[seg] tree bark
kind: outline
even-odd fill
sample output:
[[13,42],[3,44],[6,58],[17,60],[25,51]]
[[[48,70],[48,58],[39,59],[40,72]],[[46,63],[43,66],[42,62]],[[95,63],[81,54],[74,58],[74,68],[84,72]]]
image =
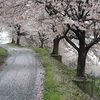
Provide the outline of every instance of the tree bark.
[[53,50],[52,54],[57,54],[58,55],[59,46],[59,42],[60,40],[65,38],[70,28],[69,27],[68,25],[68,29],[65,31],[63,36],[57,35],[55,39],[53,41]]
[[13,39],[12,37],[12,42],[10,43],[15,43],[14,37]]
[[77,77],[85,77],[85,69],[86,59],[87,53],[85,51],[82,51],[78,52],[78,59],[77,72]]
[[86,0],[86,3],[89,4],[89,0]]
[[15,44],[20,45],[20,36],[17,36],[17,43]]
[[57,36],[53,41],[53,50],[52,54],[58,54],[59,46],[59,40]]
[[44,46],[44,42],[45,41],[41,40],[40,48],[43,48]]
[[16,44],[19,45],[20,45],[20,31],[18,31],[17,34],[17,40]]
[[85,32],[83,32],[85,31],[81,32],[81,39],[79,41],[79,45],[78,58],[77,72],[77,77],[85,77],[85,68],[86,60],[87,52],[88,52],[86,47],[85,40]]

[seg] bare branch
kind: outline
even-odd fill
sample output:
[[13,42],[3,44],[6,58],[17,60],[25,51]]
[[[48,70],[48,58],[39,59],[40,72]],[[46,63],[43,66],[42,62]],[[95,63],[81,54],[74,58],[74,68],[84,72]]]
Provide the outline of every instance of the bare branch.
[[78,48],[66,35],[65,40],[71,45],[79,52],[79,48]]
[[90,43],[86,45],[86,49],[89,50],[93,45],[98,43],[99,41],[100,43],[100,37],[93,39]]

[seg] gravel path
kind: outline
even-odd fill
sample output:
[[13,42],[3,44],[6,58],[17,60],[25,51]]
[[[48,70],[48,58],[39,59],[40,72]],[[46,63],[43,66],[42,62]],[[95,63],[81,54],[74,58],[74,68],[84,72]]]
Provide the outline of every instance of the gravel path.
[[44,70],[40,61],[39,61],[36,53],[30,49],[24,48],[20,48],[16,47],[4,46],[7,48],[10,55],[3,66],[5,66],[4,67],[0,73],[0,100],[42,100],[43,96],[42,92],[43,90],[43,82],[44,74]]

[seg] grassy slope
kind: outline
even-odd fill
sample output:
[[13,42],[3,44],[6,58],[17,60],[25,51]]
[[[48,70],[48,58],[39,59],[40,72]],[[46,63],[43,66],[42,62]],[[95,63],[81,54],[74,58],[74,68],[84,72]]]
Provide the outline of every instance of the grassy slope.
[[35,50],[39,53],[39,54],[44,64],[46,73],[45,72],[44,88],[44,100],[92,100],[88,95],[83,93],[72,81],[72,79],[75,75],[75,71],[74,71],[70,68],[61,63],[50,57],[50,52],[48,50],[39,48]]
[[7,50],[3,49],[5,48],[0,47],[0,66],[4,61],[5,57],[7,57]]

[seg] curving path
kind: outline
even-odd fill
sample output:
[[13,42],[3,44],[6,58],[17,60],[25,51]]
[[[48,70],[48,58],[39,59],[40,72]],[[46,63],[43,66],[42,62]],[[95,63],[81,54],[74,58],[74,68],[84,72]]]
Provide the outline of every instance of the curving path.
[[30,49],[24,48],[15,47],[5,46],[7,48],[10,55],[3,66],[4,66],[1,72],[0,73],[0,100],[42,100],[41,97],[42,99],[43,82],[43,78],[44,70],[39,60],[38,59],[37,55],[34,51]]

